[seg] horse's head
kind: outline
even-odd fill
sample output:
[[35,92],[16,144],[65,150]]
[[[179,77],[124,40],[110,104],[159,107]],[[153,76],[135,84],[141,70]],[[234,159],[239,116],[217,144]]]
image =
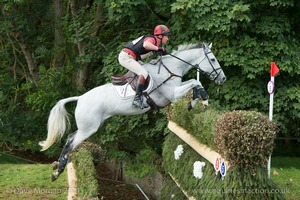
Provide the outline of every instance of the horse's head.
[[200,71],[203,74],[212,81],[215,81],[215,83],[220,85],[224,83],[226,81],[226,77],[218,61],[213,53],[212,54],[211,48],[212,44],[208,45],[204,43],[203,44],[202,46],[203,50],[203,57],[200,57],[198,63],[197,62],[197,67]]

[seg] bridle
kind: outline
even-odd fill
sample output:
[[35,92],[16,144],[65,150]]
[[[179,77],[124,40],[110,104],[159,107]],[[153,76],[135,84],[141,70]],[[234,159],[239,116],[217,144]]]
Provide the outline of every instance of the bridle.
[[[213,63],[211,62],[216,60],[214,59],[216,58],[210,59],[208,55],[208,54],[212,53],[210,49],[207,45],[203,44],[203,48],[205,57],[201,60],[198,64],[194,65],[172,54],[167,54],[191,66],[204,75],[209,79],[213,81],[217,79],[222,71],[221,67],[217,68],[215,68]],[[206,72],[200,69],[199,67],[200,65],[206,58],[210,64],[212,68],[212,71],[210,72]],[[215,76],[211,76],[214,74],[215,74]],[[214,78],[211,78],[212,77]]]
[[[205,57],[201,60],[198,64],[194,65],[172,54],[168,53],[165,55],[169,55],[191,66],[204,75],[209,79],[213,81],[216,80],[222,71],[221,67],[217,68],[215,68],[212,62],[216,58],[214,58],[211,60],[208,56],[208,54],[212,53],[210,49],[207,45],[203,44],[202,49],[203,47]],[[157,86],[154,88],[148,93],[149,95],[154,91],[160,87],[172,78],[175,77],[183,78],[182,77],[182,76],[175,74],[169,70],[167,66],[166,67],[162,61],[162,55],[159,61],[160,63],[159,65],[158,74],[160,73],[160,69],[161,65],[169,72],[170,76]],[[211,66],[213,70],[210,72],[206,72],[200,69],[200,64],[206,59],[207,59]],[[215,77],[211,78],[213,73],[216,74]]]

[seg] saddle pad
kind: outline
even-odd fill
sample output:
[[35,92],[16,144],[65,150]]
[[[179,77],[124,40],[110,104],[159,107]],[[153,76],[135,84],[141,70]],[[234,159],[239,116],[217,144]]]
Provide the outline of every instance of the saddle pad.
[[[125,99],[132,98],[136,93],[132,88],[130,84],[128,83],[124,84],[126,85],[113,85],[114,88],[117,94],[123,99]],[[149,92],[153,87],[153,80],[150,74],[148,75],[150,80],[149,81],[148,87],[143,91]]]

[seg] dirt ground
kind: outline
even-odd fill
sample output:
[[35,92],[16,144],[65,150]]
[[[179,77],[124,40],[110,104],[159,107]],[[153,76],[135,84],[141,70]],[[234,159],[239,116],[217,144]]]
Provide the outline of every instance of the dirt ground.
[[142,200],[146,199],[139,190],[136,185],[128,184],[124,182],[120,181],[113,180],[113,174],[107,167],[103,165],[100,165],[95,168],[97,169],[99,188],[100,188],[98,198],[102,200],[115,200],[119,199],[126,200]]

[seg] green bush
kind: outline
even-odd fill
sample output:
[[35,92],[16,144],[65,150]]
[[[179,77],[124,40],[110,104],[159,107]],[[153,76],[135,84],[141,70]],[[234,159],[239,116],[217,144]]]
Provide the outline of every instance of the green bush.
[[215,142],[217,147],[217,151],[220,152],[221,156],[227,160],[232,166],[237,166],[245,169],[245,172],[250,171],[255,174],[256,167],[260,167],[267,168],[268,159],[271,154],[273,150],[275,145],[274,141],[276,137],[276,133],[278,129],[275,123],[271,121],[269,121],[268,117],[260,113],[253,111],[232,111],[224,114],[219,118],[216,124],[216,129]]

